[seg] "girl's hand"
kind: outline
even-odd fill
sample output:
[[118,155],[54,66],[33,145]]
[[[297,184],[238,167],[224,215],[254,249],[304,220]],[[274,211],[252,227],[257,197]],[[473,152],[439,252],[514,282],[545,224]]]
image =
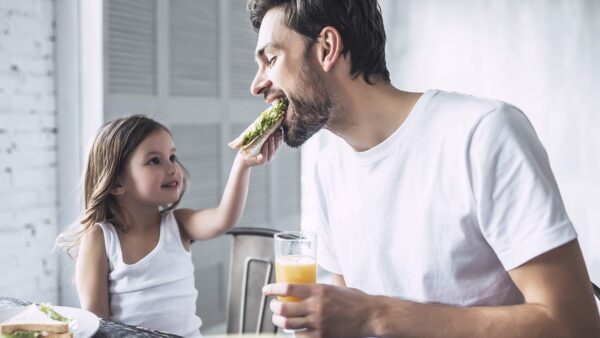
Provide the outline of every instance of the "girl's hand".
[[[243,159],[244,164],[249,167],[260,165],[270,162],[274,157],[283,140],[283,133],[281,128],[268,137],[266,142],[262,146],[260,154],[252,158],[248,159]],[[239,153],[238,156],[242,156]]]
[[204,240],[214,238],[224,233],[236,225],[241,218],[246,201],[251,172],[250,167],[264,164],[272,160],[283,140],[283,134],[280,129],[270,136],[262,146],[260,154],[250,159],[245,159],[243,155],[239,152],[236,156],[222,197],[218,207],[214,208],[197,210],[191,209],[177,209],[174,211],[178,224],[182,224],[190,240]]

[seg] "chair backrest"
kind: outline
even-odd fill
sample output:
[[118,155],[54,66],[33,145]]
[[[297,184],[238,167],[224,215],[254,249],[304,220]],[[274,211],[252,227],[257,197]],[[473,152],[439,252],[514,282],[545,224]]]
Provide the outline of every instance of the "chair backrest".
[[276,333],[277,327],[271,322],[272,314],[268,306],[269,299],[262,294],[262,287],[267,284],[273,283],[275,279],[274,250],[273,236],[280,231],[271,229],[259,228],[249,228],[239,227],[231,230],[227,234],[232,236],[233,240],[232,251],[230,259],[227,322],[227,334],[257,333]]

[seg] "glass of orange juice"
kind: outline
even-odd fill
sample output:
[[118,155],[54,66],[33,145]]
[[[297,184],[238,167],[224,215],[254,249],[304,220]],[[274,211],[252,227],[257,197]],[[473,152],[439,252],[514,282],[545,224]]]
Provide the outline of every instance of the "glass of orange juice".
[[[291,283],[312,284],[316,283],[316,257],[317,235],[311,232],[295,231],[285,231],[274,235],[275,255],[275,261],[276,283]],[[284,296],[279,296],[278,300],[285,302],[294,302],[302,300],[298,297]]]
[[[274,234],[276,283],[312,284],[316,283],[316,255],[317,235],[309,232],[295,231],[287,231]],[[301,298],[289,296],[279,296],[278,300],[284,302],[296,302],[301,300]],[[288,329],[282,329],[286,333],[292,333],[306,330],[302,329],[292,330]]]

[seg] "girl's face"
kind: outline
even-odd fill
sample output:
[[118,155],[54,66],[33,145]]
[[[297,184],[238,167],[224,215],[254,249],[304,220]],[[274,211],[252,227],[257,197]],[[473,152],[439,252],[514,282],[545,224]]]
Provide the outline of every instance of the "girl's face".
[[172,139],[169,133],[164,130],[160,130],[151,134],[143,141],[138,146],[133,152],[126,164],[124,173],[120,179],[119,183],[121,184],[123,197],[141,204],[151,206],[162,206],[176,202],[179,198],[181,194],[183,175],[182,169],[176,160],[176,150]]

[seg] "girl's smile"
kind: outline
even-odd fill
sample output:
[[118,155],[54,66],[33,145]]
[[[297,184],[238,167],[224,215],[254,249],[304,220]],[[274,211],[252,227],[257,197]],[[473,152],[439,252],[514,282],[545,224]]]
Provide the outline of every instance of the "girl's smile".
[[174,188],[178,188],[180,183],[176,180],[172,181],[171,181],[160,186],[163,188],[167,188],[170,189]]

